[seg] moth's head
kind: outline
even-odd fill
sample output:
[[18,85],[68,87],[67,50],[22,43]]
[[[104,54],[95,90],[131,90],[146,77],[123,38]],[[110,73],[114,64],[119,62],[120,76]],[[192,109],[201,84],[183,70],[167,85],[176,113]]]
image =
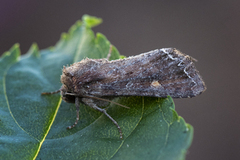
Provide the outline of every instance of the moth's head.
[[70,67],[64,67],[62,71],[61,80],[62,85],[63,83],[63,87],[67,92],[71,92],[70,93],[74,91],[74,86],[73,88],[74,84],[73,83],[74,75],[69,68]]
[[73,80],[72,81],[73,77],[73,74],[72,76],[71,71],[70,73],[67,66],[67,68],[65,67],[64,66],[61,77],[62,86],[60,90],[61,90],[62,99],[67,102],[72,103],[76,102],[75,101],[75,96],[69,95],[66,93],[74,93]]
[[72,95],[67,94],[71,92],[68,92],[66,86],[64,85],[63,84],[60,90],[61,90],[61,96],[63,100],[69,103],[75,103],[75,97],[76,96]]

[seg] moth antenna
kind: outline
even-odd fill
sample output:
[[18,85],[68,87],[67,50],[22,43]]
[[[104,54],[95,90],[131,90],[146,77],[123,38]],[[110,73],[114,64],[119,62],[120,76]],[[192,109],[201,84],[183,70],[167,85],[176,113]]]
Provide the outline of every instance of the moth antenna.
[[53,92],[44,92],[40,94],[42,95],[47,95],[59,93],[61,90],[59,90],[61,89],[57,90]]
[[113,101],[101,98],[97,97],[88,96],[84,96],[84,97],[89,98],[96,99],[109,102],[117,105],[125,108],[130,109],[130,108],[126,106]]
[[[116,102],[114,102],[110,100],[97,97],[89,96],[84,95],[83,97],[82,95],[82,97],[95,99],[109,102],[117,105],[125,108],[130,109],[130,108],[124,105],[120,104]],[[65,93],[69,95],[78,96],[77,94],[69,93]]]

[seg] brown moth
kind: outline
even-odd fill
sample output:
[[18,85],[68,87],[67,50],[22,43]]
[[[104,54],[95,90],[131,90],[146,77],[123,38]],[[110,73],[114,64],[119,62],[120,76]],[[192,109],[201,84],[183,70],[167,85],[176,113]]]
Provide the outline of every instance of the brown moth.
[[[87,58],[68,67],[64,67],[61,76],[62,87],[58,90],[54,92],[46,92],[41,94],[52,94],[60,92],[63,100],[70,103],[75,103],[77,114],[75,123],[67,128],[70,129],[77,125],[79,118],[79,104],[82,103],[105,114],[117,127],[120,134],[120,138],[123,138],[121,129],[117,122],[107,113],[105,109],[99,108],[108,104],[112,98],[122,96],[137,96],[160,97],[164,98],[169,95],[173,98],[188,98],[197,96],[207,89],[193,62],[196,60],[189,56],[182,53],[176,49],[172,48],[164,48],[162,49],[158,49],[145,53],[139,55],[117,60],[108,61],[108,59],[91,59]],[[117,104],[121,106],[127,107],[120,104]]]

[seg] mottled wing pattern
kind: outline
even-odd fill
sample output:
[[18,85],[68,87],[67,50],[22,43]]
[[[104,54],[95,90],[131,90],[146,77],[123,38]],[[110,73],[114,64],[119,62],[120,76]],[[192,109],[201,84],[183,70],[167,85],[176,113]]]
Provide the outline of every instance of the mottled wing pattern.
[[190,56],[186,55],[175,49],[171,48],[165,48],[159,50],[159,49],[124,59],[111,61],[103,60],[92,60],[86,61],[85,66],[86,70],[82,70],[78,82],[76,83],[85,85],[78,85],[79,89],[84,89],[86,94],[100,97],[107,96],[140,96],[163,97],[169,95],[174,98],[194,97],[202,93],[206,88],[202,79],[195,67],[193,60]]

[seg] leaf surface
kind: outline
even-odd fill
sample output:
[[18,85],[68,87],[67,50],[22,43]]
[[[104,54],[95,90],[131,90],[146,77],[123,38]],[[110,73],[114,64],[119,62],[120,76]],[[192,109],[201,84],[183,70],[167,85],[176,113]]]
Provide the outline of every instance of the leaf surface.
[[[81,21],[76,22],[70,29],[68,33],[63,33],[59,42],[53,47],[39,51],[37,45],[33,44],[28,53],[24,56],[20,57],[20,52],[18,44],[14,45],[11,49],[2,56],[0,60],[0,119],[0,159],[71,159],[170,159],[184,159],[186,152],[192,141],[193,128],[177,115],[172,99],[169,97],[165,99],[145,97],[126,97],[116,98],[115,101],[131,108],[129,109],[123,108],[112,104],[108,107],[107,111],[119,124],[122,128],[124,139],[120,140],[118,131],[115,125],[104,115],[96,111],[85,105],[80,105],[80,117],[79,124],[74,128],[70,130],[65,129],[67,126],[71,125],[75,122],[76,114],[75,105],[62,101],[59,94],[42,96],[41,92],[55,91],[61,87],[60,78],[62,67],[81,60],[86,57],[95,59],[106,58],[109,50],[110,43],[105,36],[99,33],[95,35],[91,28],[99,24],[102,20],[98,18],[84,15]],[[112,52],[110,59],[115,59],[122,58],[114,46]]]

